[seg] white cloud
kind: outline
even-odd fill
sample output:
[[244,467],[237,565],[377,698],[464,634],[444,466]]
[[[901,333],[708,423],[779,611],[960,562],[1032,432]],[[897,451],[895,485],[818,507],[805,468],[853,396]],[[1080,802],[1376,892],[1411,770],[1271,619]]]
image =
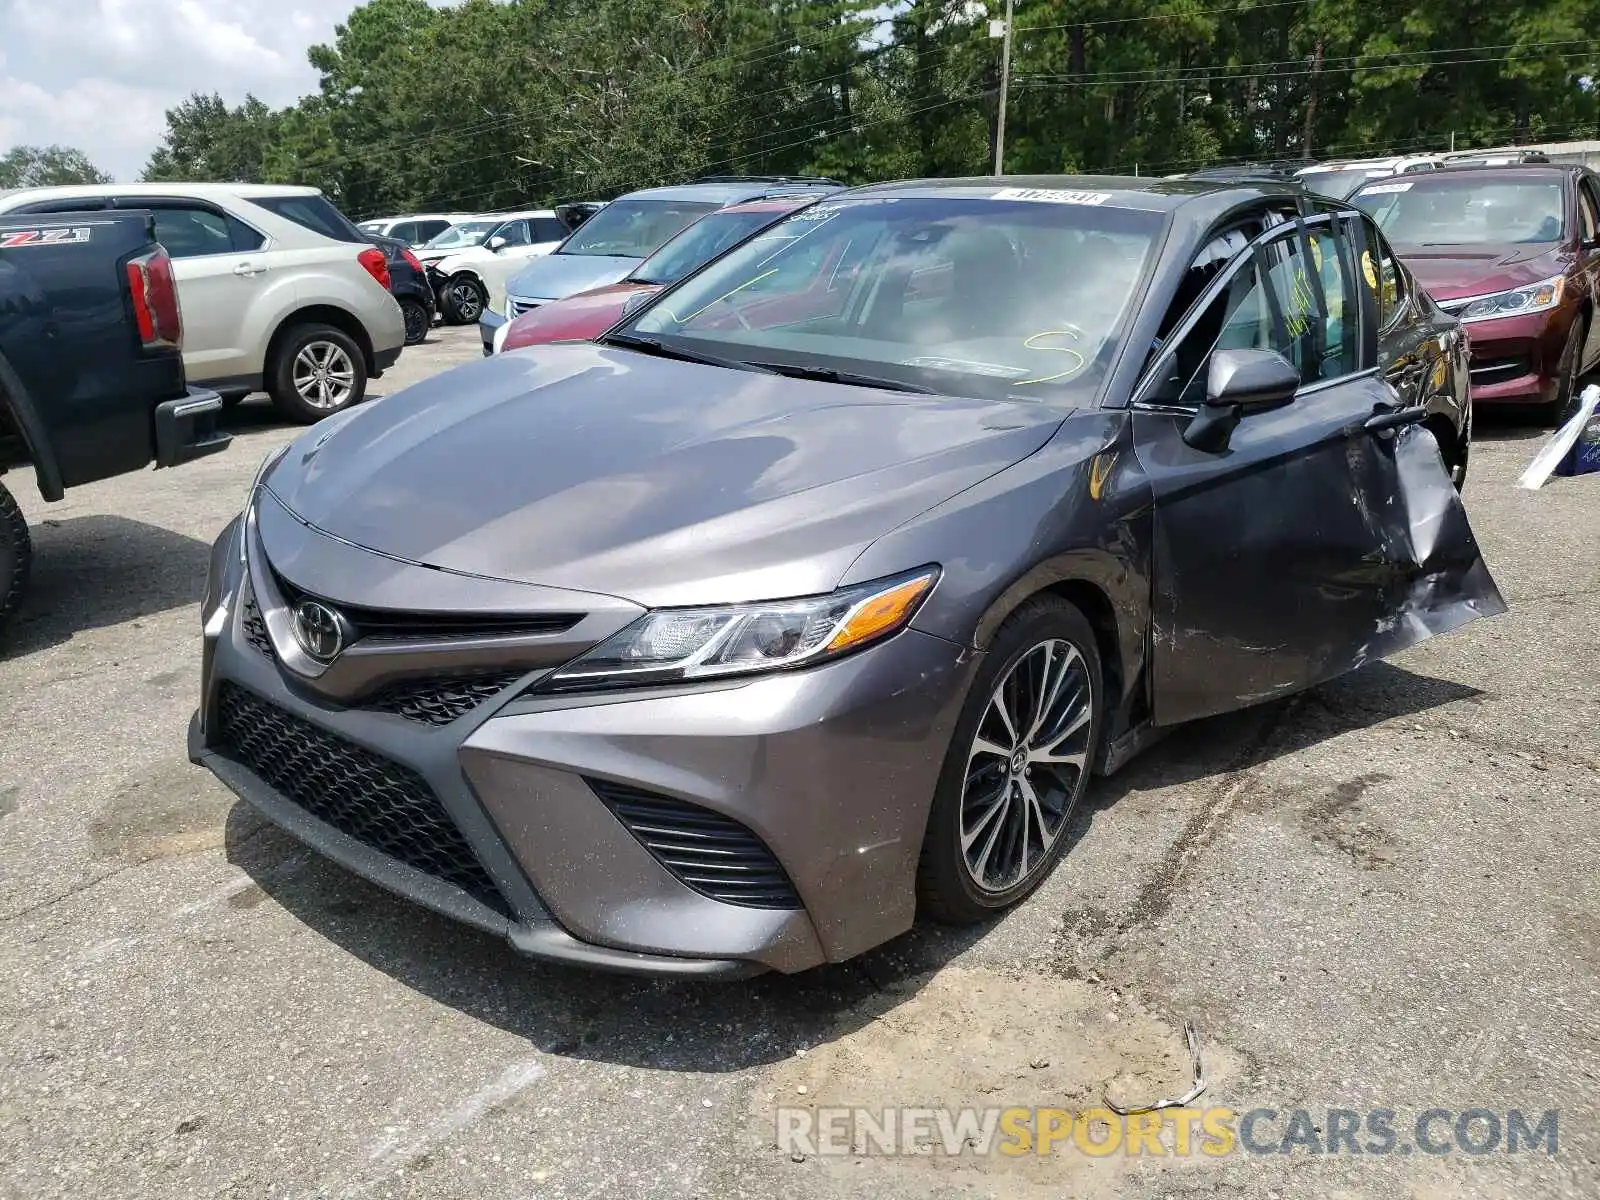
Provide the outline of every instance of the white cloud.
[[0,151],[16,143],[63,143],[81,148],[101,168],[124,180],[135,178],[165,129],[164,112],[194,92],[218,92],[232,105],[251,92],[274,107],[316,89],[317,75],[305,58],[309,45],[332,40],[334,27],[355,7],[354,0],[141,0],[53,0],[49,4],[0,0]]

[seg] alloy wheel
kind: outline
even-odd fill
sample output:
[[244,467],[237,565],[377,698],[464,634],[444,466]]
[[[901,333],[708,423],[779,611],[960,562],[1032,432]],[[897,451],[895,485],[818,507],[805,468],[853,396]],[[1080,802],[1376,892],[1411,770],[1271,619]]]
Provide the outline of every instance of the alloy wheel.
[[305,403],[318,410],[331,411],[348,404],[354,395],[356,373],[354,365],[345,349],[335,343],[327,341],[311,341],[301,348],[294,359],[292,377],[296,392]]
[[480,301],[478,288],[472,282],[465,281],[452,285],[451,294],[456,312],[463,323],[470,323],[480,317],[482,305]]
[[1093,693],[1084,656],[1068,640],[1052,639],[1038,643],[1021,656],[997,684],[979,722],[969,754],[961,807],[960,838],[962,857],[969,878],[981,891],[992,894],[1009,891],[1042,866],[1065,829],[1086,778],[1093,720]]

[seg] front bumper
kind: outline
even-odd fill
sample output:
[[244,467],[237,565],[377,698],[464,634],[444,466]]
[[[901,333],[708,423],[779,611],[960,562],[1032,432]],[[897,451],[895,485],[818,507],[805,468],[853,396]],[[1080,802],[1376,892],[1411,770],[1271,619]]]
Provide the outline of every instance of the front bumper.
[[[248,613],[234,525],[219,540],[206,597],[202,705],[190,730],[190,756],[270,819],[357,873],[441,913],[504,936],[516,950],[534,957],[590,967],[656,974],[727,977],[768,969],[791,972],[850,957],[908,929],[914,917],[914,876],[929,807],[950,734],[976,664],[972,654],[938,637],[910,630],[862,653],[810,670],[691,688],[588,695],[524,696],[549,666],[532,668],[442,727],[425,725],[357,698],[332,703],[288,667],[295,651],[276,655],[259,609]],[[299,729],[300,769],[341,787],[326,758],[303,750],[329,736],[423,781],[494,887],[492,896],[455,885],[427,860],[392,853],[324,814],[315,814],[253,767],[223,709],[242,691],[276,723]],[[645,796],[744,831],[792,885],[795,902],[761,907],[714,898],[621,816],[612,794]]]
[[154,413],[156,453],[155,464],[158,469],[179,465],[223,451],[231,443],[232,435],[217,429],[217,420],[224,406],[219,394],[208,389],[189,387],[185,396],[159,404]]
[[1478,321],[1466,325],[1471,349],[1470,375],[1472,397],[1475,403],[1504,404],[1539,404],[1552,402],[1559,384],[1560,358],[1577,313],[1576,309],[1558,309],[1548,312]]

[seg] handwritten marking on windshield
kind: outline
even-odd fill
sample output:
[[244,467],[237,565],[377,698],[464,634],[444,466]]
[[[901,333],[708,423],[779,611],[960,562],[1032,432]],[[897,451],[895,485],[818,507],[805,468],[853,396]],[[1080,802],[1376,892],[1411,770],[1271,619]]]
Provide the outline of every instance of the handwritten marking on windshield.
[[1078,334],[1069,330],[1048,330],[1033,334],[1022,343],[1026,349],[1068,354],[1076,360],[1075,364],[1054,374],[1014,381],[1013,386],[1023,386],[1054,381],[1076,374],[1083,369],[1087,359],[1078,351],[1070,347],[1036,345],[1040,339],[1062,336],[1078,340]]

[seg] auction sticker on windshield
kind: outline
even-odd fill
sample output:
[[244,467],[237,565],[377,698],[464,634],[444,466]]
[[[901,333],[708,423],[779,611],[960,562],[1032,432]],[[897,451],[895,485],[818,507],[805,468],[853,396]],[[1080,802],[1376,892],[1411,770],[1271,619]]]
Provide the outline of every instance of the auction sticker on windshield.
[[1003,188],[994,193],[992,199],[1082,205],[1100,205],[1111,199],[1112,194],[1073,190],[1024,188]]
[[1365,196],[1385,194],[1402,193],[1410,190],[1413,185],[1411,181],[1371,185],[1361,188],[1361,194]]

